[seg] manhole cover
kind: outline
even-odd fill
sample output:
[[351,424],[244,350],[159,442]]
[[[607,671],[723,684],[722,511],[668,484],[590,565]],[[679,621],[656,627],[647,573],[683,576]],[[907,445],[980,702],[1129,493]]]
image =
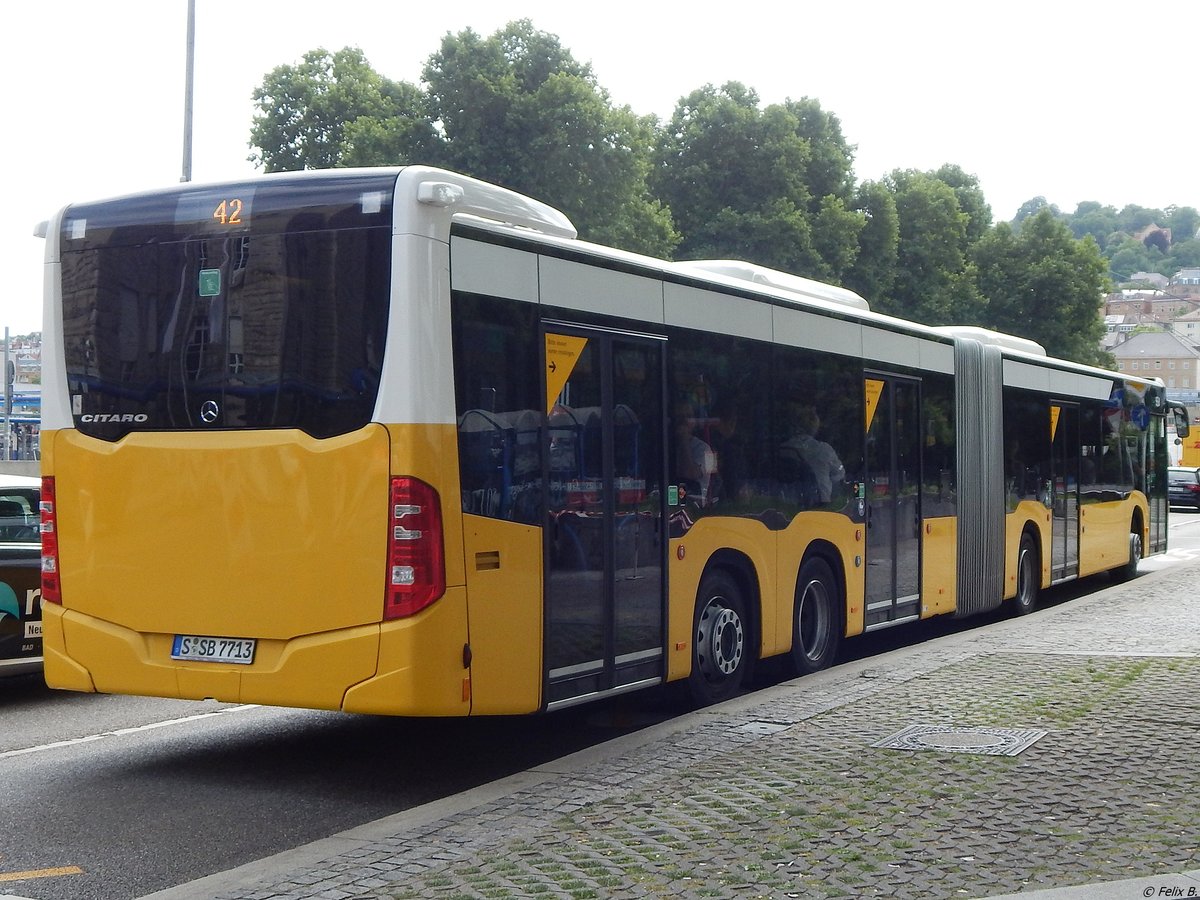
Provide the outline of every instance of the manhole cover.
[[1014,756],[1019,754],[1049,732],[1043,730],[984,727],[967,727],[943,725],[913,725],[870,746],[878,748],[915,751],[928,750]]

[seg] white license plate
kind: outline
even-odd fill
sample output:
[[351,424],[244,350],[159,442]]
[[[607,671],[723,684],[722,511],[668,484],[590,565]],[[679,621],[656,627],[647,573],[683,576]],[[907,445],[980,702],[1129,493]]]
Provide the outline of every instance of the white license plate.
[[176,635],[173,642],[171,658],[181,660],[230,663],[250,665],[253,661],[256,647],[256,639],[240,639],[208,636]]

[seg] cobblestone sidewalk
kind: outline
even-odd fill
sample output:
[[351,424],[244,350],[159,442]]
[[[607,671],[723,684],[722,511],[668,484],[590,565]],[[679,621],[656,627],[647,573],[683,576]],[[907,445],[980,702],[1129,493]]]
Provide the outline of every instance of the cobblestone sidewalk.
[[[1200,564],[1171,569],[1019,620],[1004,622],[771,688],[618,743],[618,752],[582,754],[541,768],[537,777],[468,809],[361,842],[321,863],[223,898],[246,900],[453,898],[738,898],[981,897],[1051,886],[1103,882],[1195,868],[1200,846],[1200,802],[1195,791],[1200,760],[1200,612],[1190,597]],[[1046,732],[1017,756],[947,750],[901,750],[872,746],[912,724]]]

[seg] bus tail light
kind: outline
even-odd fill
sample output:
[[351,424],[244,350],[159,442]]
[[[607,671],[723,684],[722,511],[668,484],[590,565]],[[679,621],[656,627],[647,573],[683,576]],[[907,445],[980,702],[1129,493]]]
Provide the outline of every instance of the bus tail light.
[[51,476],[44,476],[42,480],[40,499],[40,533],[42,553],[41,600],[61,605],[62,599],[59,575],[55,491],[55,479]]
[[409,477],[392,478],[388,549],[389,576],[383,619],[389,620],[413,615],[439,599],[445,593],[445,573],[443,535],[439,496],[433,487],[422,481]]

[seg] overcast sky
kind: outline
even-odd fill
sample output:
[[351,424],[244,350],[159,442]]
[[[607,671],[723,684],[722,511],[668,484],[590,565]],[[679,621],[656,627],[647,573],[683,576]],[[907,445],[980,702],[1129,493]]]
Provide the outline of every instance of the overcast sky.
[[[193,179],[203,181],[251,174],[247,157],[253,90],[273,67],[297,62],[308,49],[359,46],[375,70],[393,79],[415,81],[443,35],[469,27],[486,36],[512,19],[527,17],[591,66],[615,103],[667,118],[680,97],[703,84],[739,80],[757,91],[765,104],[809,95],[840,119],[846,139],[856,146],[855,174],[859,180],[877,179],[894,168],[933,169],[949,161],[978,177],[996,220],[1010,219],[1024,201],[1039,195],[1069,212],[1083,199],[1121,206],[1200,205],[1200,133],[1193,42],[1200,29],[1200,2],[1163,0],[1149,7],[1073,0],[1016,0],[989,4],[950,0],[791,2],[590,3],[457,0],[427,3],[373,0],[197,0]],[[5,289],[0,296],[0,325],[17,334],[41,328],[41,241],[31,236],[35,225],[65,204],[177,183],[181,175],[187,0],[59,0],[21,4],[8,11],[0,70],[6,120],[0,151],[9,197],[2,217]]]

